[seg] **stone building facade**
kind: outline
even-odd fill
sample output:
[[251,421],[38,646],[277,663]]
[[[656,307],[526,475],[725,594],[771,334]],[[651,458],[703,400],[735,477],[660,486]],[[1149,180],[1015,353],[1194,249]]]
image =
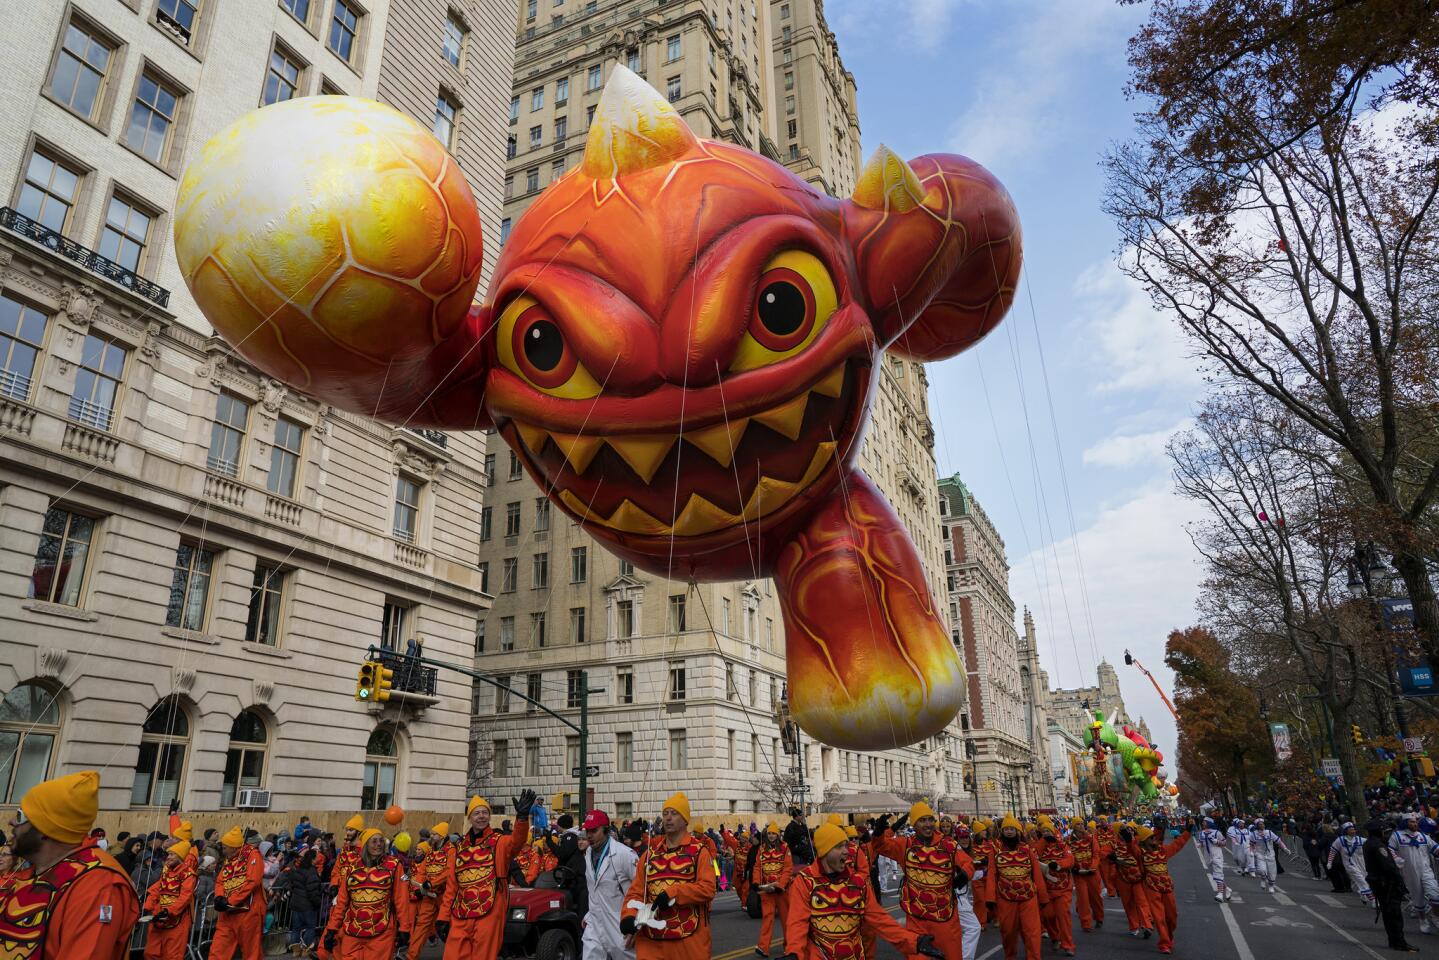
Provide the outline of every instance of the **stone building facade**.
[[1034,618],[1026,607],[1023,612],[1023,632],[1019,639],[1018,653],[1020,682],[1025,714],[1025,735],[1030,746],[1029,789],[1035,808],[1041,810],[1055,810],[1055,793],[1050,756],[1049,717],[1047,705],[1048,675],[1041,666]]
[[1116,728],[1131,722],[1124,703],[1116,670],[1106,660],[1101,660],[1096,667],[1096,685],[1067,689],[1055,689],[1048,693],[1048,708],[1050,719],[1087,744],[1090,740],[1090,726],[1096,712],[1101,712],[1107,717],[1117,712]]
[[832,196],[845,197],[853,192],[857,173],[862,167],[860,132],[854,76],[844,68],[836,37],[827,25],[820,0],[771,0],[771,50],[776,92],[774,120],[775,136],[784,164],[801,177]]
[[[190,811],[267,806],[272,811],[377,809],[395,801],[415,809],[452,809],[464,801],[469,685],[444,675],[420,698],[366,706],[353,699],[356,670],[369,646],[398,646],[419,637],[433,655],[469,664],[484,608],[477,558],[485,449],[484,435],[420,434],[340,413],[260,377],[211,334],[182,283],[169,238],[179,173],[205,140],[249,109],[291,97],[340,92],[390,100],[445,135],[465,169],[493,234],[498,225],[507,72],[497,73],[487,52],[511,48],[501,4],[479,0],[187,2],[77,0],[18,5],[9,12],[0,166],[0,548],[0,806],[14,802],[37,779],[85,768],[101,770],[103,810],[163,812],[173,798]],[[438,122],[444,96],[463,109]]]

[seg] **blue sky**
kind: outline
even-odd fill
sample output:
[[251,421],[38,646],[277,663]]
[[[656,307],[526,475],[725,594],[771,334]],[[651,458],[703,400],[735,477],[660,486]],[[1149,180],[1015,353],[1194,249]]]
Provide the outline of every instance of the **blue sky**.
[[902,5],[864,0],[830,0],[824,7],[847,66],[856,77],[864,153],[884,143],[906,158],[930,152],[960,152],[985,164],[1005,183],[1018,204],[1025,236],[1025,273],[1019,298],[1005,323],[974,350],[930,368],[939,473],[962,475],[1006,541],[1014,601],[1036,615],[1042,660],[1055,686],[1091,684],[1099,657],[1116,664],[1129,711],[1146,719],[1166,756],[1175,748],[1174,724],[1150,684],[1121,657],[1127,647],[1171,689],[1162,662],[1166,633],[1192,622],[1199,567],[1184,527],[1194,509],[1173,496],[1164,442],[1186,422],[1204,389],[1194,361],[1169,321],[1152,310],[1146,295],[1114,266],[1116,228],[1100,209],[1103,187],[1100,157],[1109,144],[1129,138],[1135,104],[1124,97],[1126,43],[1145,11],[1104,0],[919,0]]

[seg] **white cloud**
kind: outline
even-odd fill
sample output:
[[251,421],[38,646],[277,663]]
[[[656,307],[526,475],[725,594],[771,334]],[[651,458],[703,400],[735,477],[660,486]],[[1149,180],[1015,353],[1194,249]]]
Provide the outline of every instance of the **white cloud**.
[[1092,384],[1099,392],[1149,390],[1192,392],[1202,381],[1192,347],[1174,320],[1158,312],[1138,283],[1120,273],[1112,261],[1107,260],[1083,271],[1074,284],[1078,318],[1094,345],[1096,361],[1100,369]]
[[1169,439],[1177,432],[1187,427],[1192,422],[1187,419],[1166,429],[1139,433],[1114,433],[1084,450],[1081,458],[1084,464],[1118,468],[1131,467],[1162,458]]
[[842,38],[842,45],[847,49],[856,41],[862,44],[879,40],[888,45],[893,43],[897,33],[902,33],[915,50],[924,53],[934,53],[949,38],[955,11],[974,0],[913,0],[903,6],[903,24],[897,26],[895,5],[865,0],[838,0],[826,5],[826,15],[832,26]]
[[[1174,772],[1177,734],[1173,720],[1153,688],[1137,669],[1122,664],[1126,648],[1149,669],[1172,696],[1173,675],[1163,665],[1165,644],[1169,631],[1193,624],[1201,570],[1197,555],[1185,531],[1185,524],[1198,518],[1198,507],[1175,496],[1166,485],[1156,485],[1101,511],[1092,524],[1077,535],[1098,654],[1118,670],[1125,703],[1132,717],[1144,717],[1167,759],[1166,768]],[[1011,572],[1011,594],[1018,605],[1027,606],[1035,617],[1042,663],[1054,688],[1094,684],[1097,661],[1088,632],[1073,537],[1015,560]]]

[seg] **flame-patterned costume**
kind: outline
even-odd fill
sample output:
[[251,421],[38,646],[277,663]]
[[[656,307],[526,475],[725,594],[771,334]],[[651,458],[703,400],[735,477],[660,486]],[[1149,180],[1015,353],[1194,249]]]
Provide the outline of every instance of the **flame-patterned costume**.
[[1011,849],[1000,840],[996,841],[984,882],[984,899],[1000,928],[1005,960],[1013,960],[1018,954],[1019,944],[1023,942],[1026,957],[1040,958],[1042,914],[1049,897],[1038,855],[1029,844],[1021,842]]
[[[987,831],[981,828],[984,833],[983,837],[977,837],[972,844],[970,854],[977,875],[981,871],[987,873],[993,852],[997,841],[987,836]],[[983,895],[976,892],[973,905],[976,916],[982,930],[988,926],[990,921],[987,904]]]
[[1158,940],[1158,947],[1163,952],[1172,951],[1174,934],[1178,920],[1177,909],[1168,862],[1186,846],[1191,836],[1190,831],[1181,831],[1178,837],[1165,845],[1133,844],[1130,852],[1139,862],[1143,871],[1142,885],[1147,901],[1149,911]]
[[237,949],[244,960],[263,960],[262,938],[266,899],[262,883],[264,870],[263,860],[256,848],[246,843],[225,859],[217,874],[215,896],[225,898],[230,909],[218,913],[215,935],[210,948],[210,960],[231,960]]
[[1101,855],[1096,838],[1092,833],[1086,833],[1082,836],[1072,832],[1069,842],[1070,851],[1074,859],[1073,871],[1076,908],[1082,929],[1086,931],[1103,926],[1104,912],[1100,873]]
[[[795,875],[788,892],[787,919],[785,926],[785,949],[801,960],[873,960],[873,954],[867,951],[864,934],[870,930],[883,937],[907,956],[916,954],[920,931],[899,926],[881,905],[871,889],[868,877],[848,867],[836,875],[826,874],[818,860]],[[952,960],[961,960],[957,953]]]
[[1099,855],[1099,871],[1106,897],[1118,896],[1117,873],[1116,867],[1110,856],[1114,851],[1117,841],[1112,824],[1102,821],[1097,824],[1095,832],[1095,840]]
[[1130,932],[1152,928],[1151,912],[1144,884],[1144,873],[1133,841],[1126,842],[1117,834],[1114,838],[1113,848],[1107,859],[1114,865],[1114,883],[1124,909]]
[[948,959],[956,960],[962,956],[963,933],[955,903],[955,890],[974,875],[974,865],[968,855],[951,839],[943,837],[936,831],[928,844],[918,836],[898,837],[887,830],[872,842],[872,851],[878,856],[886,856],[898,863],[903,873],[901,905],[907,919],[906,928],[918,935],[930,934]]
[[450,846],[447,859],[446,894],[440,903],[439,920],[451,923],[443,960],[494,960],[501,944],[508,900],[508,876],[515,854],[526,846],[529,838],[529,822],[527,817],[516,817],[511,835],[502,835],[490,828],[480,832],[472,829],[457,843]]
[[140,914],[140,904],[124,869],[107,853],[94,846],[80,846],[39,877],[27,870],[14,875],[7,890],[0,897],[0,956],[7,960],[125,960],[132,930]]
[[145,945],[144,960],[184,960],[192,925],[194,891],[197,873],[188,855],[172,868],[167,864],[159,878],[149,887],[144,904],[145,913],[153,915]]
[[741,904],[747,904],[750,882],[745,868],[753,841],[748,830],[741,826],[736,834],[726,828],[722,829],[722,840],[726,847],[732,854],[734,865],[733,875],[735,891]]
[[[360,862],[361,853],[357,843],[343,843],[337,853],[334,866],[330,875],[329,883],[334,889],[336,897],[341,885],[351,869]],[[328,960],[339,953],[339,944],[343,942],[343,931],[339,931],[337,939],[336,950],[332,952],[325,949],[322,936],[320,943],[316,945],[316,952],[320,960]],[[323,868],[317,855],[316,870],[323,877]],[[350,823],[361,822],[357,818]]]
[[407,933],[413,928],[413,913],[404,866],[398,857],[385,855],[369,866],[362,859],[348,871],[331,909],[327,929],[343,932],[343,939],[334,953],[339,960],[393,960],[396,948],[396,934],[402,931]]
[[828,197],[777,163],[735,144],[698,139],[661,95],[625,67],[615,66],[595,111],[581,161],[545,189],[512,228],[482,303],[471,307],[483,263],[479,214],[458,165],[424,128],[390,108],[348,97],[299,98],[246,115],[208,142],[184,174],[175,215],[176,252],[183,277],[207,318],[249,363],[320,401],[404,425],[470,430],[493,426],[559,508],[617,554],[647,571],[698,581],[773,576],[785,622],[791,711],[808,734],[843,749],[872,750],[913,743],[944,730],[964,702],[965,674],[913,544],[893,508],[855,466],[884,351],[926,362],[956,355],[986,336],[1010,308],[1020,270],[1020,227],[1013,203],[995,178],[967,157],[933,153],[908,162],[880,147],[845,200]]
[[1057,837],[1052,840],[1041,839],[1035,847],[1036,854],[1045,867],[1043,871],[1048,899],[1042,910],[1042,922],[1052,941],[1063,950],[1074,951],[1071,905],[1074,885],[1072,870],[1075,860],[1068,844]]
[[414,870],[415,878],[422,884],[429,883],[428,891],[415,890],[415,916],[412,941],[422,946],[434,932],[434,925],[438,918],[440,902],[444,899],[447,889],[448,849],[443,847],[429,851]]
[[637,910],[629,906],[631,901],[654,902],[660,893],[666,893],[675,903],[656,912],[656,919],[665,922],[665,929],[639,928],[635,944],[636,960],[709,960],[712,942],[709,914],[716,892],[713,856],[708,847],[687,833],[673,849],[664,836],[653,838],[646,847],[637,866],[634,880],[626,894],[622,917],[635,917]]
[[762,841],[756,857],[751,881],[757,889],[770,885],[778,887],[778,892],[771,892],[760,889],[761,923],[757,948],[768,953],[771,944],[773,929],[777,915],[781,930],[786,930],[787,890],[793,876],[793,860],[788,846],[780,839],[772,846]]
[[531,845],[527,845],[515,851],[510,873],[510,879],[525,887],[532,887],[541,872],[541,858],[537,849]]

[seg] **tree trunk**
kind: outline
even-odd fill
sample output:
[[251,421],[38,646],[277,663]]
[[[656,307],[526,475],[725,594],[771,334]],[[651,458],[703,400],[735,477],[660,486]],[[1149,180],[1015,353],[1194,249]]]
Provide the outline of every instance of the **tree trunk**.
[[1439,669],[1439,604],[1423,558],[1404,552],[1396,552],[1393,559],[1396,570],[1404,582],[1408,596],[1412,602],[1415,627],[1421,636],[1421,641],[1432,666]]
[[1328,705],[1340,734],[1334,737],[1335,748],[1344,779],[1343,792],[1349,804],[1351,817],[1358,822],[1365,818],[1366,808],[1363,795],[1362,776],[1354,743],[1348,735],[1352,723],[1350,709],[1336,700],[1326,697]]

